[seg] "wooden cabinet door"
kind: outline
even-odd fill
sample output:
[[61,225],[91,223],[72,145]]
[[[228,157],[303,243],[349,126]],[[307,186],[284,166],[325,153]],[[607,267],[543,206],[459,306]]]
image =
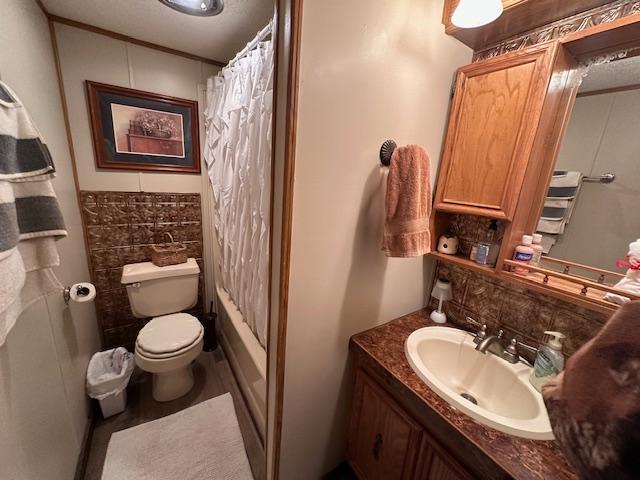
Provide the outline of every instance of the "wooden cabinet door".
[[556,42],[533,47],[469,65],[460,69],[457,75],[455,92],[436,195],[436,209],[446,211],[479,215],[512,220],[540,119],[553,68],[553,61],[558,48]]
[[419,457],[420,458],[415,477],[416,480],[474,480],[474,477],[469,473],[453,458],[444,450],[438,445],[432,442],[427,435],[425,435]]
[[422,433],[420,427],[402,411],[398,405],[365,373],[359,370],[357,374],[350,428],[348,458],[350,463],[360,480],[378,480],[413,479],[415,470],[418,450]]

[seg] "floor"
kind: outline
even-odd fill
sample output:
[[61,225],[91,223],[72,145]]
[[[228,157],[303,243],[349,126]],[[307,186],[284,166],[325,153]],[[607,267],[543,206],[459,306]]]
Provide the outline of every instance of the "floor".
[[185,396],[172,402],[160,403],[153,400],[151,396],[151,375],[136,370],[128,389],[127,409],[122,413],[104,420],[98,412],[91,440],[84,478],[84,480],[100,480],[108,443],[112,433],[172,414],[211,398],[230,392],[233,398],[240,428],[251,467],[255,480],[264,480],[266,476],[265,469],[265,452],[259,437],[226,358],[221,348],[217,348],[214,352],[203,352],[196,360],[194,364],[195,385],[191,392]]
[[351,468],[347,462],[344,462],[335,469],[323,477],[323,480],[358,480],[358,478]]

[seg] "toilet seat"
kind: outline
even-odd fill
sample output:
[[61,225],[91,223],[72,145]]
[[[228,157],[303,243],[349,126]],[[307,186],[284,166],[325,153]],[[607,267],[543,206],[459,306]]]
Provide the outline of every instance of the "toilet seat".
[[146,358],[154,360],[159,360],[173,358],[179,356],[197,346],[203,341],[204,331],[196,338],[193,343],[177,351],[160,354],[156,354],[145,350],[139,346],[137,341],[135,347],[135,353]]
[[136,349],[142,355],[148,358],[168,358],[179,355],[191,348],[201,340],[203,336],[203,328],[198,319],[191,315],[184,313],[177,313],[154,318],[141,329],[137,337],[136,344]]

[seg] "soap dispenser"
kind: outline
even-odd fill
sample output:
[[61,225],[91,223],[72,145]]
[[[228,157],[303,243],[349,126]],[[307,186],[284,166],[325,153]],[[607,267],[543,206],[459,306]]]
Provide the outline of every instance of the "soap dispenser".
[[549,335],[552,337],[547,344],[540,347],[530,376],[530,382],[537,391],[541,392],[542,385],[559,374],[563,370],[565,360],[562,351],[562,341],[567,337],[560,332],[550,331],[544,331],[545,335]]

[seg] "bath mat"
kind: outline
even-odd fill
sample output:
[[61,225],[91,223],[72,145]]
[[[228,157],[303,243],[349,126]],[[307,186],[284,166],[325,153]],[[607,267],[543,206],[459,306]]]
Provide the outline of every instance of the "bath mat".
[[102,476],[103,480],[253,480],[237,419],[231,395],[227,393],[171,415],[134,427],[114,433],[111,437],[108,447]]

